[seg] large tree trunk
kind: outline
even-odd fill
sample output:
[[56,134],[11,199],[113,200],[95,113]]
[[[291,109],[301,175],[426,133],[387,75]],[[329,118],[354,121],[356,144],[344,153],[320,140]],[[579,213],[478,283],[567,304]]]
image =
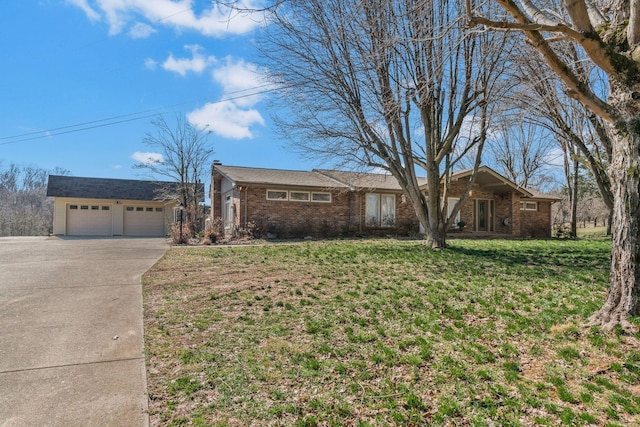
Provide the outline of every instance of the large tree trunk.
[[612,230],[611,270],[609,295],[603,307],[589,318],[589,324],[601,326],[605,330],[610,330],[619,325],[629,332],[637,332],[638,328],[628,321],[628,316],[640,314],[639,300],[640,290],[640,144],[640,114],[634,109],[633,102],[628,102],[630,90],[624,90],[617,85],[612,85],[612,99],[618,101],[622,119],[612,130],[613,149],[610,167],[611,186],[614,199]]
[[427,171],[427,178],[429,191],[427,195],[427,209],[428,217],[427,226],[425,231],[426,235],[425,237],[427,245],[433,248],[446,248],[446,232],[444,229],[444,222],[442,216],[441,205],[440,176],[438,168],[436,164],[429,164],[430,168]]

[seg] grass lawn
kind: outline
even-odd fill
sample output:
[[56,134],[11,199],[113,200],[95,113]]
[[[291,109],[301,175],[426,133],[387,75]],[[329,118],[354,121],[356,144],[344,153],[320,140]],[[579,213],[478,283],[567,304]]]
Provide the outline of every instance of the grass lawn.
[[313,242],[246,247],[177,247],[170,250],[144,277],[145,337],[152,425],[297,426],[474,425],[480,426],[577,425],[612,426],[640,425],[640,335],[604,334],[580,326],[603,302],[607,288],[610,242],[596,238],[578,241],[453,240],[449,250],[432,251],[419,242],[386,240]]

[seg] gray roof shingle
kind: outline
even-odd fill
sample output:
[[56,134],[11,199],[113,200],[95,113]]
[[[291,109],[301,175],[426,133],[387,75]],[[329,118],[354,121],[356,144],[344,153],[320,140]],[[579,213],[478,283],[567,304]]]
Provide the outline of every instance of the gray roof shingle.
[[[354,189],[374,189],[394,191],[402,191],[400,185],[396,179],[390,174],[358,172],[327,170],[317,170],[323,174],[344,183]],[[419,185],[426,185],[426,178],[418,177],[418,181]]]
[[[59,197],[105,199],[140,200],[155,200],[162,199],[162,194],[166,193],[166,189],[176,191],[178,183],[174,182],[152,181],[120,179],[114,179],[79,177],[68,176],[50,175],[48,181],[47,196]],[[204,189],[203,184],[198,184],[202,186],[201,192],[203,195]]]
[[215,165],[215,169],[231,180],[236,183],[274,185],[326,188],[339,188],[346,189],[348,186],[329,177],[315,171],[300,171],[273,169],[256,168],[232,166]]

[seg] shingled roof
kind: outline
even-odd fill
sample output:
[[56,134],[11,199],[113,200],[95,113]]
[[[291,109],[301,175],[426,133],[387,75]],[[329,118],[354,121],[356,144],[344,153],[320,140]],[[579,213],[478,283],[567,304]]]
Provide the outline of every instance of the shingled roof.
[[349,187],[343,183],[315,171],[300,171],[273,169],[256,168],[232,166],[214,165],[215,169],[227,178],[236,183],[236,185],[251,184],[276,185],[323,188],[340,188],[347,189]]
[[[345,184],[354,189],[376,189],[394,191],[402,191],[399,183],[391,174],[356,172],[331,170],[319,169],[318,172],[337,180]],[[426,185],[426,178],[417,177],[419,185]]]
[[[48,181],[47,196],[77,198],[104,199],[141,200],[157,200],[168,191],[172,191],[177,192],[178,182],[149,181],[139,180],[113,179],[79,177],[50,175]],[[204,195],[204,188],[203,184],[198,184],[202,187],[199,192]]]

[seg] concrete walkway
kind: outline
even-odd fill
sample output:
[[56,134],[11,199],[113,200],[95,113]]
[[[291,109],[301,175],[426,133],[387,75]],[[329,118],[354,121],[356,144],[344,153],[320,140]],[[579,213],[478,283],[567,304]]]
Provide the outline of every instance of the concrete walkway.
[[168,247],[165,239],[131,238],[99,238],[15,237],[0,239],[0,426],[145,426],[149,425],[143,338],[141,275],[157,261]]

